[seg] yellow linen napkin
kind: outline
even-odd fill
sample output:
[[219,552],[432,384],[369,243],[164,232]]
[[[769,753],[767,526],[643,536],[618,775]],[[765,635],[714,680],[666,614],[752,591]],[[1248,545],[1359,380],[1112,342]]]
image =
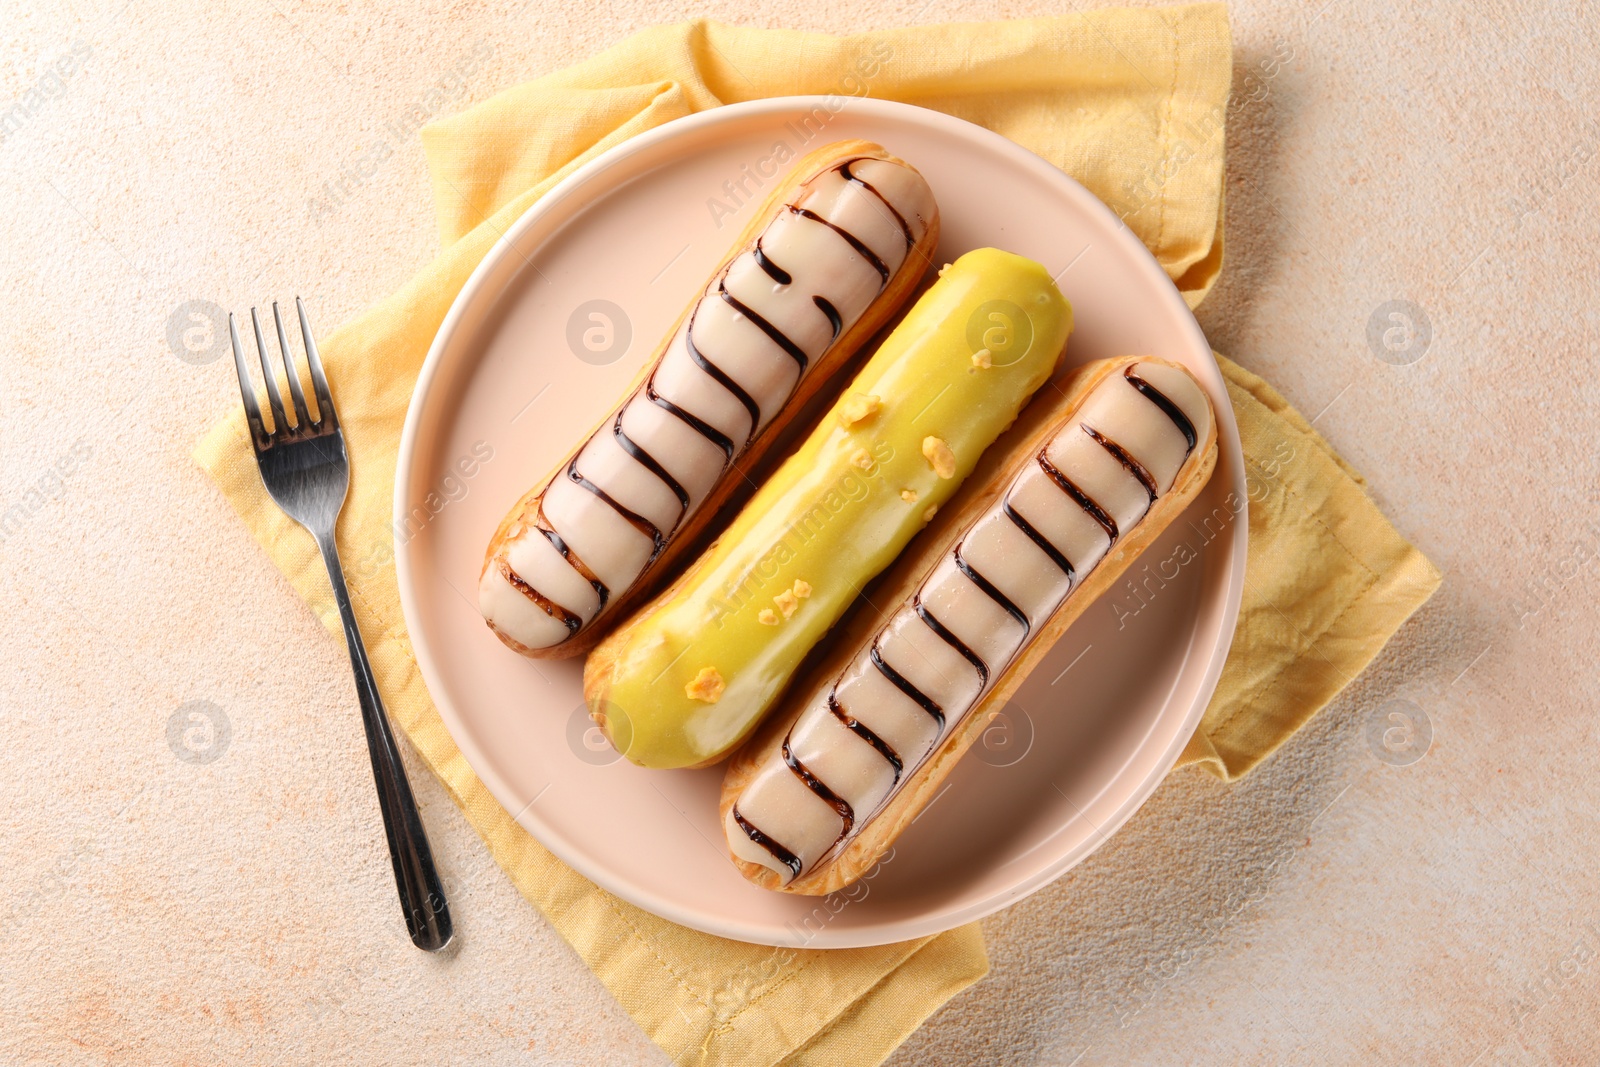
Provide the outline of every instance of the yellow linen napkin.
[[1198,763],[1227,782],[1235,780],[1264,760],[1362,671],[1406,619],[1429,598],[1441,582],[1440,572],[1384,519],[1363,489],[1365,482],[1278,392],[1256,375],[1216,353],[1238,423],[1246,467],[1249,542],[1243,599],[1233,644],[1212,700],[1176,766]]
[[[1118,211],[1193,305],[1205,295],[1221,266],[1222,133],[1232,66],[1226,16],[1220,4],[1138,11],[1108,10],[1047,19],[889,30],[842,38],[694,22],[647,30],[578,65],[523,85],[424,130],[444,251],[400,291],[327,337],[322,348],[352,457],[352,487],[338,530],[342,545],[391,545],[392,488],[400,430],[421,362],[453,297],[497,237],[553,183],[599,152],[661,122],[725,102],[787,94],[873,95],[931,106],[991,127],[1056,163]],[[987,961],[977,924],[904,944],[834,952],[772,950],[714,938],[673,925],[608,895],[561,864],[518,826],[472,773],[437,716],[413,661],[387,546],[379,556],[348,567],[355,604],[389,713],[447,788],[522,893],[538,906],[650,1037],[676,1062],[688,1064],[870,1064],[879,1062],[945,1000],[987,973]],[[1251,474],[1250,547],[1240,627],[1217,693],[1184,757],[1228,778],[1242,774],[1272,751],[1360,670],[1437,584],[1439,575],[1378,514],[1353,471],[1261,380],[1223,359]],[[238,410],[202,439],[195,454],[281,569],[336,634],[340,624],[313,544],[268,500],[256,470]]]

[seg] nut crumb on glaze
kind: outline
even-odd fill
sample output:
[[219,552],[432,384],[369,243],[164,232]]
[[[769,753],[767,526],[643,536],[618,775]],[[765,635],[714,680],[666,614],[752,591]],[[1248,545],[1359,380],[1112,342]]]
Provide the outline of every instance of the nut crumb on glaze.
[[708,666],[702,668],[693,679],[685,685],[685,693],[688,698],[706,703],[717,703],[726,688],[726,681],[715,667]]
[[798,607],[798,600],[793,592],[789,590],[784,590],[772,598],[785,619],[792,616]]
[[840,402],[838,410],[838,419],[841,425],[848,428],[873,416],[881,409],[881,398],[873,394],[851,393]]
[[793,584],[792,591],[795,596],[802,599],[810,596],[813,590],[811,584],[802,579],[796,579]]
[[989,349],[985,348],[981,348],[971,356],[971,360],[973,367],[977,369],[988,369],[993,366],[992,355]]
[[919,499],[919,495],[916,490],[908,488],[901,490],[900,495],[901,499],[908,503],[914,503]]
[[937,436],[928,436],[923,439],[921,451],[938,477],[945,479],[952,478],[956,471],[956,458],[948,444]]
[[938,505],[930,505],[923,511],[922,518],[924,522],[931,521],[938,509]]
[[873,459],[869,451],[863,447],[855,450],[850,457],[850,463],[854,466],[862,470],[869,470],[873,464]]
[[760,611],[758,615],[758,620],[761,624],[771,626],[778,626],[780,621],[776,613],[771,608],[765,608]]

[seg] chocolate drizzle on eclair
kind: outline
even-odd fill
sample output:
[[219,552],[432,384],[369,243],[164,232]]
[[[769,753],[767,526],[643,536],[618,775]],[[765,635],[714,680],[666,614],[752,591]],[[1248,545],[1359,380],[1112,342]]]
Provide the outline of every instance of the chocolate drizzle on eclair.
[[851,716],[842,706],[837,697],[836,686],[830,690],[827,699],[827,706],[836,719],[877,751],[893,768],[895,782],[897,782],[903,770],[903,760],[895,749],[868,727]]
[[892,684],[907,696],[932,718],[941,731],[945,723],[945,716],[939,704],[924,693],[886,662],[882,654],[880,642],[875,640],[870,650],[870,660],[873,666]]
[[666,486],[677,498],[683,511],[687,511],[690,501],[688,491],[648,451],[640,447],[630,439],[622,429],[622,412],[619,410],[613,422],[613,434],[620,447],[632,458],[641,464]]
[[855,818],[852,806],[824,783],[807,767],[792,754],[790,742],[787,737],[782,746],[782,757],[788,768],[820,798],[834,808],[843,823],[844,828],[840,834],[847,833],[854,823]]
[[1157,498],[1157,488],[1154,478],[1146,468],[1129,454],[1127,450],[1094,428],[1084,424],[1083,429],[1089,437],[1104,448],[1131,475],[1135,478],[1146,491],[1150,503],[1154,503]]
[[892,215],[902,232],[908,249],[915,245],[916,238],[907,220],[888,198],[869,182],[854,173],[851,168],[856,163],[862,161],[858,158],[847,161],[839,167],[839,171],[849,181],[864,188],[875,196]]
[[607,505],[629,524],[651,539],[653,545],[651,558],[660,553],[665,546],[666,538],[662,531],[652,522],[621,504],[608,493],[583,475],[577,468],[575,456],[567,465],[567,474],[570,479]]
[[1110,513],[1086,493],[1050,461],[1047,447],[1039,451],[1036,458],[1039,465],[1050,479],[1070,498],[1090,516],[1106,533],[1111,544],[1115,544],[1120,535],[1118,525]]
[[732,818],[741,830],[748,836],[750,840],[770,853],[777,861],[785,866],[792,872],[792,876],[798,876],[802,866],[800,858],[764,833],[742,816],[736,803],[731,810]]
[[[1026,467],[992,506],[971,523],[864,652],[826,688],[824,710],[870,747],[892,768],[893,779],[885,796],[875,779],[844,777],[863,773],[842,770],[857,763],[827,763],[837,780],[826,781],[809,744],[797,746],[807,752],[808,766],[795,753],[797,730],[824,711],[814,703],[803,712],[783,737],[780,762],[840,815],[838,834],[822,849],[825,840],[814,825],[809,838],[784,825],[783,809],[764,808],[760,816],[765,829],[759,831],[747,815],[735,811],[735,824],[798,877],[809,863],[817,864],[838,853],[841,847],[888,805],[909,770],[914,772],[978,703],[1034,633],[1035,618],[1047,619],[1133,524],[1140,522],[1197,447],[1200,435],[1191,417],[1164,392],[1138,372],[1142,363],[1130,363],[1118,377],[1162,413],[1184,439],[1180,458],[1175,441],[1162,445],[1149,436],[1140,439],[1140,455],[1118,442],[1111,431],[1142,415],[1137,399],[1113,398],[1093,411],[1082,410],[1031,457],[1029,467],[1043,473],[1043,480]],[[938,731],[930,748],[912,740],[904,725],[889,730],[890,738],[870,729],[847,711],[841,688],[862,685],[856,672],[869,666],[931,717]],[[975,668],[979,683],[972,696],[931,663],[917,676],[931,679],[917,684],[889,663],[882,647],[889,634],[905,634],[903,627],[924,626]],[[979,593],[1022,629],[1020,638],[982,633],[975,625],[984,615],[969,615],[961,629],[993,656],[1004,657],[990,663],[948,625],[952,612],[971,602],[954,595],[960,583]],[[1050,458],[1057,443],[1080,431],[1115,460],[1122,474]],[[996,540],[1007,527],[1022,534],[1060,576],[1044,581],[1043,559],[1018,569],[1022,540]],[[1051,486],[1095,526],[1063,524],[1063,512],[1049,522]],[[1148,374],[1165,382],[1176,372],[1171,367],[1152,368]],[[1192,394],[1184,399],[1194,411],[1204,395],[1191,383]],[[942,620],[925,604],[925,594],[937,595]],[[942,693],[962,693],[959,706],[944,706]],[[1094,526],[1105,535],[1104,549],[1092,550]],[[1095,389],[1120,389],[1114,376],[1097,383]],[[981,527],[992,531],[980,545],[974,535]],[[782,856],[803,856],[799,871]],[[904,754],[896,744],[914,744],[917,747]],[[1131,484],[1119,486],[1115,480],[1125,474]],[[740,801],[752,800],[748,784]]]
[[753,252],[756,263],[776,282],[780,285],[788,285],[792,283],[792,276],[772,261],[766,254],[762,245],[762,237],[758,237],[755,242]]
[[581,624],[581,617],[545,597],[522,580],[506,561],[500,561],[499,568],[502,575],[509,584],[527,597],[548,614],[567,626],[569,633],[575,633]]
[[[677,515],[666,529],[618,501],[616,491],[581,474],[576,457],[567,464],[566,477],[611,507],[626,523],[650,539],[651,545],[645,568],[658,557],[698,504],[680,480],[672,475],[663,459],[622,429],[627,406],[642,398],[676,418],[722,453],[722,475],[749,446],[761,429],[762,405],[702,343],[696,332],[696,317],[707,299],[721,300],[738,318],[752,324],[795,364],[798,370],[788,395],[798,388],[812,361],[805,348],[773,321],[729,290],[728,277],[736,258],[719,274],[690,312],[683,334],[683,345],[692,364],[746,412],[749,428],[738,441],[713,424],[710,412],[691,409],[688,399],[670,400],[657,387],[658,364],[612,419],[612,437],[624,453],[671,493],[677,502]],[[895,271],[858,234],[805,205],[805,196],[796,195],[801,202],[784,204],[783,213],[826,228],[877,274],[877,293],[881,294]],[[887,163],[870,157],[856,156],[817,173],[803,185],[807,189],[826,175],[836,173],[846,182],[863,190],[893,219],[909,253],[918,239],[905,214],[881,190],[852,169],[864,161]],[[569,636],[581,630],[587,620],[537,590],[502,559],[499,569],[512,587],[565,627]],[[604,610],[611,593],[568,542],[556,537],[542,498],[531,523],[545,532],[567,563],[595,588],[600,601],[592,616]],[[778,286],[789,286],[796,280],[791,268],[775,261],[764,242],[770,234],[765,231],[753,242],[753,263]],[[845,323],[839,309],[826,297],[813,293],[810,302],[827,321],[831,346],[844,331]]]
[[724,468],[732,462],[735,449],[732,439],[725,435],[697,416],[687,411],[659,394],[655,388],[654,372],[645,383],[645,395],[649,401],[676,417],[709,441],[724,453]]
[[832,333],[832,339],[836,339],[842,331],[842,317],[834,305],[823,296],[817,295],[813,299],[814,304],[821,310],[829,322]]
[[844,228],[809,209],[790,204],[787,209],[793,214],[825,226],[838,235],[879,274],[884,284],[888,282],[891,272],[887,264],[859,238]]
[[953,553],[953,561],[958,570],[986,595],[1023,627],[1024,638],[1031,631],[1031,623],[1026,613],[967,561],[962,554],[962,544],[958,543]]
[[1023,516],[1016,509],[1012,503],[1009,491],[1002,500],[1001,507],[1002,513],[1050,559],[1070,581],[1075,577],[1075,569],[1064,553]]
[[610,590],[586,564],[574,554],[556,531],[543,521],[541,512],[540,521],[535,523],[535,527],[564,558],[584,580],[588,582],[597,594],[599,604],[603,607],[609,599]]
[[929,611],[923,603],[920,591],[912,598],[912,607],[918,618],[973,666],[979,677],[980,685],[986,685],[990,676],[990,668],[981,657]]
[[[743,406],[750,418],[750,430],[745,439],[746,445],[759,425],[761,414],[758,401],[725,371],[702,354],[694,340],[695,317],[698,313],[697,307],[683,332],[686,350],[692,361]],[[719,293],[736,308],[754,321],[759,318],[733,299],[719,283]],[[759,324],[771,333],[772,327],[761,319]],[[800,365],[803,371],[805,365],[802,352]]]
[[1125,379],[1140,393],[1161,409],[1185,438],[1187,449],[1185,455],[1192,453],[1198,442],[1196,430],[1192,422],[1174,402],[1154,386],[1136,373],[1136,365],[1130,365],[1124,372]]
[[[718,284],[718,295],[732,308],[755,325],[796,362],[802,374],[807,368],[809,360],[802,348],[775,326],[734,296],[726,289],[725,279]],[[759,420],[759,412],[752,416],[754,421]],[[754,432],[754,422],[752,428],[752,437]]]

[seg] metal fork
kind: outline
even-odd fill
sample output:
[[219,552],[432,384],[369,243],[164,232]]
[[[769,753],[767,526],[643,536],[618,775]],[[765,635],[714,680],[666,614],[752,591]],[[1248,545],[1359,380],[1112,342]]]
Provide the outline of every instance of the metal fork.
[[273,421],[268,433],[247,369],[234,315],[228,321],[235,365],[259,470],[270,496],[286,513],[311,533],[322,555],[344,627],[395,877],[410,937],[418,947],[432,952],[443,948],[452,939],[453,925],[428,843],[356,621],[337,553],[334,528],[349,488],[349,465],[342,433],[302,300],[296,297],[296,307],[317,406],[317,419],[311,418],[276,301],[272,311],[296,421],[290,426],[263,339],[257,308],[250,309],[256,345]]

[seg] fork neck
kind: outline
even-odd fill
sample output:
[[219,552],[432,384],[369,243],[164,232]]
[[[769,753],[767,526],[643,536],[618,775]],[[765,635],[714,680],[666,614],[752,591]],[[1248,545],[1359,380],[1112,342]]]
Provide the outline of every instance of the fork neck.
[[354,623],[349,593],[338,554],[336,540],[332,532],[310,530],[318,547],[328,573],[336,602],[342,615],[348,615],[347,626]]

